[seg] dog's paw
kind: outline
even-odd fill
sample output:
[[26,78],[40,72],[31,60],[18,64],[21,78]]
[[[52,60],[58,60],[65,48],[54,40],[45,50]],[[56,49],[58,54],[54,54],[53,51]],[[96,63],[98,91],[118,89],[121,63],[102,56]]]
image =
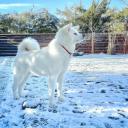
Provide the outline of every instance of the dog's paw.
[[50,112],[57,113],[57,106],[53,105],[51,106],[49,106],[48,111]]
[[15,100],[19,100],[21,98],[19,96],[17,97],[12,98]]
[[15,100],[19,100],[20,98],[20,96],[18,95],[14,95],[13,98]]
[[23,98],[27,95],[23,92],[19,94],[21,98],[22,96]]
[[57,98],[59,99],[58,100],[59,102],[63,102],[64,101],[64,97],[62,96]]

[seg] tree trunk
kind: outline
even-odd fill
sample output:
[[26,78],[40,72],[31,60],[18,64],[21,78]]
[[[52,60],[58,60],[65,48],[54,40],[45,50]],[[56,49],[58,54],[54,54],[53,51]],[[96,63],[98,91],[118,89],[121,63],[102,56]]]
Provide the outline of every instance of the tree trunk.
[[127,54],[128,40],[128,33],[127,31],[124,35],[125,40],[124,43],[124,54]]
[[92,32],[91,41],[91,53],[94,54],[95,52],[94,45],[95,47],[95,41],[94,40],[95,34],[96,33]]
[[107,53],[110,54],[114,54],[115,43],[116,35],[117,34],[113,34],[113,36],[110,32],[108,35],[108,46]]

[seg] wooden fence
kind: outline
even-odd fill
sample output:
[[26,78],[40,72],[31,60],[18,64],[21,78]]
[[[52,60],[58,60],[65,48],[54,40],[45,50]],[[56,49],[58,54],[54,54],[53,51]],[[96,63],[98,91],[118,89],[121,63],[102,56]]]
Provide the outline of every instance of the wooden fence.
[[117,54],[127,54],[128,52],[128,33],[124,32],[126,33],[119,33],[121,34],[117,33],[116,34],[112,33],[93,33],[93,36],[91,33],[87,34],[85,34],[86,41],[85,45],[84,43],[82,44],[78,44],[78,52],[91,53],[100,53]]
[[[82,34],[85,35],[86,41],[80,44],[77,44],[76,50],[79,52],[88,53],[101,53],[118,54],[127,54],[128,52],[128,35],[125,33],[118,34],[108,33],[93,33],[93,37],[91,33],[87,33],[89,34]],[[32,37],[36,39],[37,39],[40,44],[41,47],[47,46],[50,41],[54,38],[55,34],[53,33],[49,33],[45,34],[0,34],[0,56],[15,56],[17,51],[17,46],[22,39],[26,37]]]
[[22,40],[23,39],[26,37],[32,37],[36,39],[37,39],[40,44],[41,47],[44,47],[48,45],[49,41],[53,39],[55,34],[53,33],[48,34],[48,33],[46,34],[0,34],[0,56],[15,56],[17,51],[17,46]]

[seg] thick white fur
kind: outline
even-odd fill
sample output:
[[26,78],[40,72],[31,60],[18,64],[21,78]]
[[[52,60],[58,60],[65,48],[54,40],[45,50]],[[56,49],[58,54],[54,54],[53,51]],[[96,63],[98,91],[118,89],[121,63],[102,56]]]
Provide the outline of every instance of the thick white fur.
[[78,27],[73,27],[72,24],[69,24],[65,26],[58,31],[54,39],[50,42],[48,46],[41,49],[40,48],[38,43],[35,39],[29,38],[25,38],[20,44],[18,48],[18,52],[15,60],[14,67],[14,71],[13,69],[14,75],[14,81],[12,89],[13,89],[13,94],[15,99],[18,99],[22,94],[23,84],[24,86],[25,82],[30,74],[39,75],[47,75],[48,77],[48,87],[49,101],[50,105],[53,105],[54,103],[53,99],[54,97],[55,88],[57,87],[58,96],[61,101],[63,99],[62,86],[63,76],[65,72],[67,69],[71,57],[61,45],[62,45],[69,51],[73,53],[74,52],[76,43],[82,40],[82,35],[77,31]]
[[25,51],[28,52],[26,51],[40,50],[40,46],[37,41],[37,40],[34,39],[30,37],[23,39],[23,41],[19,44],[18,49],[19,54],[20,53]]

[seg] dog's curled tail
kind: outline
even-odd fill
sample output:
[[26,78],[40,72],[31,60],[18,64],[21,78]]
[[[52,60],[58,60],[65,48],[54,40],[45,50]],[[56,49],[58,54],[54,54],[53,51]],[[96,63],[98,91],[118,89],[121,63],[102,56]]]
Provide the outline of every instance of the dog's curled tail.
[[22,40],[22,41],[18,46],[18,52],[25,52],[37,50],[40,50],[40,46],[37,40],[34,39],[30,37],[28,37]]

